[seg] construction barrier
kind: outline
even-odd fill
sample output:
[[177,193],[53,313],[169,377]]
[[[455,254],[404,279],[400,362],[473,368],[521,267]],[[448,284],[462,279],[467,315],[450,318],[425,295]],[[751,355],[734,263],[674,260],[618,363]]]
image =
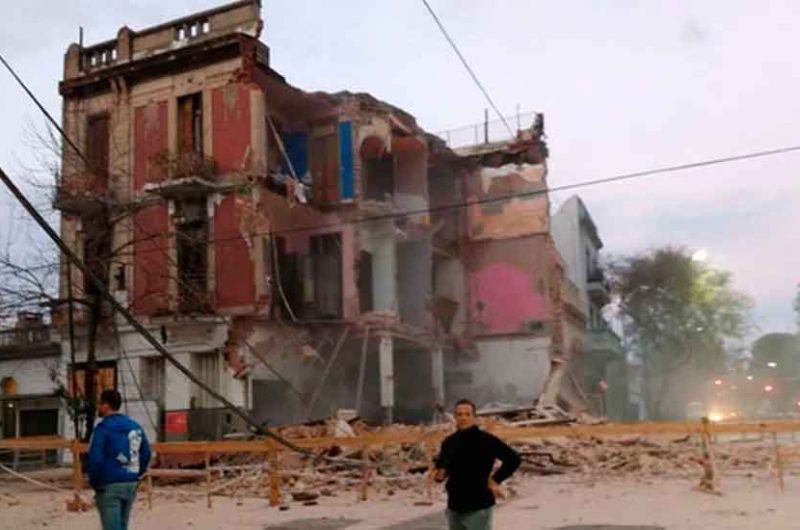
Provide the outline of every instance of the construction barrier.
[[[712,490],[717,490],[711,445],[711,436],[730,434],[773,434],[776,467],[781,491],[784,486],[784,461],[791,458],[800,459],[800,451],[781,450],[777,442],[777,434],[800,432],[800,421],[783,420],[773,421],[726,423],[682,422],[542,426],[534,427],[515,427],[490,423],[485,427],[498,437],[510,442],[554,438],[634,436],[675,436],[698,435],[702,441],[705,473],[700,490],[712,485]],[[281,502],[280,454],[290,450],[271,439],[246,440],[162,442],[152,444],[153,452],[163,455],[203,455],[204,470],[151,469],[146,477],[148,504],[152,505],[153,478],[164,477],[206,478],[206,493],[210,507],[212,494],[219,489],[212,486],[213,471],[225,471],[232,466],[211,466],[211,455],[230,454],[262,454],[264,459],[263,469],[268,469],[269,477],[268,497],[271,505],[276,506]],[[289,440],[298,447],[309,450],[330,448],[334,446],[362,449],[361,478],[358,496],[363,500],[368,498],[367,488],[372,470],[367,455],[370,448],[408,444],[424,444],[428,458],[428,467],[432,469],[436,447],[448,433],[440,429],[434,430],[424,426],[399,428],[346,437],[293,438]],[[77,496],[85,485],[80,456],[88,450],[87,444],[59,437],[7,438],[0,440],[0,450],[70,450],[73,455],[73,487]],[[428,497],[432,496],[432,484],[429,479],[427,487]]]

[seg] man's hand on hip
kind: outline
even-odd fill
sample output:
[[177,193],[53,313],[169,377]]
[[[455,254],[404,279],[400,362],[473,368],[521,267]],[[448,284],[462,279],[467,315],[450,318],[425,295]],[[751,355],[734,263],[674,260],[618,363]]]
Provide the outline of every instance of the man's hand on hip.
[[505,493],[500,485],[493,479],[489,477],[488,483],[488,487],[495,497],[501,499],[505,499],[506,497]]

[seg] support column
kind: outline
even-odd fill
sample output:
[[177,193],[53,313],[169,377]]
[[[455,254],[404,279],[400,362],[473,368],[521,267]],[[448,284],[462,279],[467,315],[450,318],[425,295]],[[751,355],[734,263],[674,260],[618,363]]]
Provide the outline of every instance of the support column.
[[432,374],[432,385],[434,401],[434,412],[433,417],[435,421],[439,421],[441,413],[444,409],[445,401],[444,376],[443,357],[443,351],[441,346],[438,345],[431,350]]
[[393,338],[389,335],[381,335],[379,343],[379,359],[380,381],[380,399],[384,422],[386,424],[393,423],[394,393],[393,347]]

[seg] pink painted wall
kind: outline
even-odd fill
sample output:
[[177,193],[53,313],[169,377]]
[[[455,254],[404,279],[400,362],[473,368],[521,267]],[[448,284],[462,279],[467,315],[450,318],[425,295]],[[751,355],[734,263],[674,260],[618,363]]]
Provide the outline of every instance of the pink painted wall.
[[475,331],[479,333],[501,334],[526,331],[526,322],[530,320],[546,320],[548,312],[548,308],[546,296],[536,291],[533,274],[505,263],[491,263],[469,274],[471,313],[478,327]]

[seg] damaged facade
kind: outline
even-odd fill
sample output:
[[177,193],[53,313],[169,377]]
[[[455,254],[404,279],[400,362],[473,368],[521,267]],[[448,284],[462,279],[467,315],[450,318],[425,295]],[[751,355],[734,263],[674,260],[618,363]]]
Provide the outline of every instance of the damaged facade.
[[[579,388],[569,386],[580,352],[569,340],[571,329],[584,329],[586,316],[573,299],[551,236],[546,183],[546,154],[541,121],[512,141],[455,151],[421,129],[410,114],[365,94],[305,92],[292,86],[269,66],[269,48],[258,40],[262,28],[259,1],[246,0],[139,31],[123,27],[114,40],[89,47],[69,46],[60,90],[64,100],[64,129],[86,153],[85,161],[65,151],[57,204],[62,213],[62,236],[181,362],[216,390],[269,425],[327,416],[342,408],[376,419],[425,420],[461,396],[480,402],[529,403],[541,395],[554,366],[560,366],[553,396],[584,408]],[[243,427],[149,348],[143,339],[107,309],[83,276],[62,266],[62,298],[77,298],[77,360],[85,361],[92,350],[107,377],[97,377],[96,387],[114,386],[125,395],[127,411],[161,440],[218,437]],[[53,319],[64,327],[67,317],[61,310]],[[503,196],[528,192],[542,192],[517,199]]]

